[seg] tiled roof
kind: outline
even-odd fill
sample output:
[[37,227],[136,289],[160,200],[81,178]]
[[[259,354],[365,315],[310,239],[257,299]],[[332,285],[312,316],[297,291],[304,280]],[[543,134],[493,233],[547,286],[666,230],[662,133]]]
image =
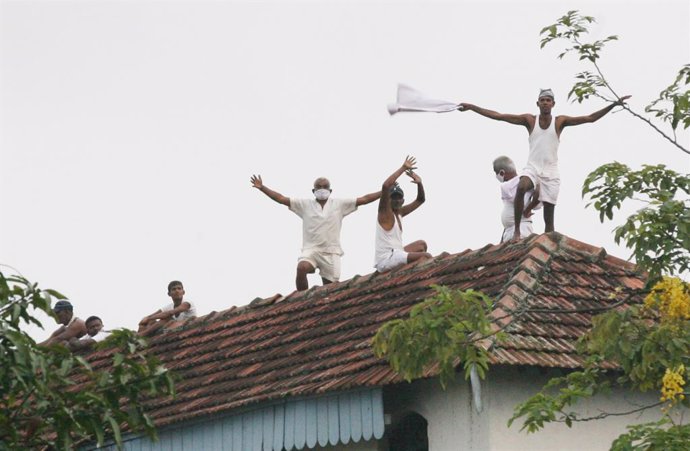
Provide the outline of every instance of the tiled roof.
[[[374,356],[369,342],[383,322],[406,316],[414,305],[433,293],[432,284],[479,290],[498,300],[493,314],[499,324],[506,325],[507,338],[499,344],[491,343],[493,364],[572,368],[580,366],[582,361],[574,353],[574,341],[588,329],[592,314],[643,287],[644,281],[632,264],[607,255],[605,251],[556,233],[531,237],[516,244],[490,245],[478,250],[451,254],[444,253],[428,261],[407,265],[386,274],[374,273],[302,292],[256,300],[248,306],[217,312],[183,323],[169,324],[166,328],[149,331],[151,349],[166,366],[180,375],[176,397],[150,400],[150,413],[160,426],[289,396],[303,396],[364,386],[377,386],[401,381],[386,363]],[[106,364],[109,351],[101,351],[88,356],[96,367]],[[641,303],[641,295],[628,296],[628,303]],[[609,297],[616,289],[621,290],[616,300]]]

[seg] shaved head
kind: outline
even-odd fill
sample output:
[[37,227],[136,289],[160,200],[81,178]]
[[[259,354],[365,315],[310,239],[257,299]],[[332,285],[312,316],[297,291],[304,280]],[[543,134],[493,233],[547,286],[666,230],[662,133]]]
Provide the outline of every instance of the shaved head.
[[516,170],[514,162],[509,157],[505,156],[500,156],[493,161],[493,166],[494,172],[498,173],[501,169],[507,172],[513,172]]
[[323,177],[318,177],[314,182],[314,189],[319,189],[321,188],[330,189],[330,182],[327,178]]

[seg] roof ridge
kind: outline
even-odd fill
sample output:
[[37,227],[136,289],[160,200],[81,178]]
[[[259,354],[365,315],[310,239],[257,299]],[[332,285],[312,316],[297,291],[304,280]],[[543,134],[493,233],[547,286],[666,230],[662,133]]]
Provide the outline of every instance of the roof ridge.
[[[504,242],[499,246],[524,246],[527,251],[509,277],[502,291],[497,297],[492,311],[489,315],[493,334],[506,328],[521,315],[520,308],[538,285],[540,276],[548,269],[553,253],[559,250],[563,235],[555,232],[541,235],[533,235],[518,243]],[[491,339],[482,344],[488,349],[492,347],[495,341],[494,334]]]

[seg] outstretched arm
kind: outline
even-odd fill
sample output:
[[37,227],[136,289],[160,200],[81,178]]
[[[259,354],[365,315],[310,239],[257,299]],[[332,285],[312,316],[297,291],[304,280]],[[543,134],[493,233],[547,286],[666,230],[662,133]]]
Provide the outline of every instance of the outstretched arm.
[[560,122],[557,132],[560,132],[565,127],[579,125],[587,123],[592,123],[598,120],[610,112],[613,108],[624,104],[626,100],[632,96],[628,95],[622,97],[617,101],[600,110],[585,116],[578,116],[574,117],[568,116],[559,116],[557,120]]
[[467,103],[461,103],[457,106],[459,111],[473,111],[481,115],[492,119],[506,122],[517,125],[525,126],[530,131],[534,122],[534,116],[529,114],[505,114],[479,107],[475,105]]
[[400,167],[384,181],[382,188],[383,192],[389,190],[394,186],[397,179],[401,176],[403,172],[416,169],[416,158],[409,156],[407,156],[405,161],[401,167]]
[[410,170],[405,173],[412,178],[412,183],[417,184],[417,198],[412,202],[406,205],[401,208],[401,216],[405,216],[414,211],[425,202],[425,194],[424,189],[421,178],[417,174],[411,170]]
[[260,175],[252,175],[250,181],[255,189],[256,188],[265,194],[270,198],[275,201],[286,206],[290,207],[290,199],[287,197],[277,192],[272,190],[264,185]]
[[381,196],[381,191],[378,191],[373,193],[367,194],[356,199],[356,205],[357,207],[363,205],[365,205],[374,201],[380,198]]
[[78,319],[70,324],[71,325],[59,329],[57,334],[53,334],[49,339],[41,344],[49,345],[63,342],[68,341],[72,338],[79,338],[86,334],[86,328],[85,324],[83,320]]
[[180,313],[190,310],[191,306],[190,302],[183,301],[180,305],[170,310],[164,311],[159,309],[157,312],[146,317],[140,321],[139,326],[145,326],[157,320],[167,320]]

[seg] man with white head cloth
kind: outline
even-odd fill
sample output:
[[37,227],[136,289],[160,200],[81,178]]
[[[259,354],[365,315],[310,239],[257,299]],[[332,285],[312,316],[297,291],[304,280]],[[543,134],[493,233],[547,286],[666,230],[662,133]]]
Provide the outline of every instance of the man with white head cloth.
[[253,187],[261,191],[273,200],[286,206],[303,220],[303,241],[301,254],[298,260],[296,275],[296,287],[298,291],[306,290],[308,286],[307,274],[314,273],[317,268],[324,284],[338,281],[340,276],[340,262],[343,251],[340,244],[340,233],[343,218],[354,211],[360,206],[370,203],[378,199],[382,195],[379,191],[356,198],[348,199],[336,199],[329,197],[332,191],[329,180],[323,177],[318,178],[314,181],[312,192],[315,198],[307,199],[301,199],[289,198],[265,186],[260,175],[254,175],[249,179]]
[[483,108],[467,103],[458,104],[458,110],[463,111],[470,110],[488,118],[526,127],[529,134],[529,142],[530,148],[527,164],[520,178],[515,198],[514,209],[515,232],[513,239],[517,241],[521,238],[520,224],[524,213],[524,196],[526,192],[540,184],[539,200],[544,204],[545,233],[554,231],[554,213],[560,186],[560,181],[557,152],[561,133],[565,127],[595,122],[609,112],[616,106],[622,105],[631,96],[624,96],[602,109],[585,116],[552,116],[551,111],[555,105],[554,94],[551,89],[544,89],[540,92],[536,103],[541,113],[537,116],[530,114],[505,114]]

